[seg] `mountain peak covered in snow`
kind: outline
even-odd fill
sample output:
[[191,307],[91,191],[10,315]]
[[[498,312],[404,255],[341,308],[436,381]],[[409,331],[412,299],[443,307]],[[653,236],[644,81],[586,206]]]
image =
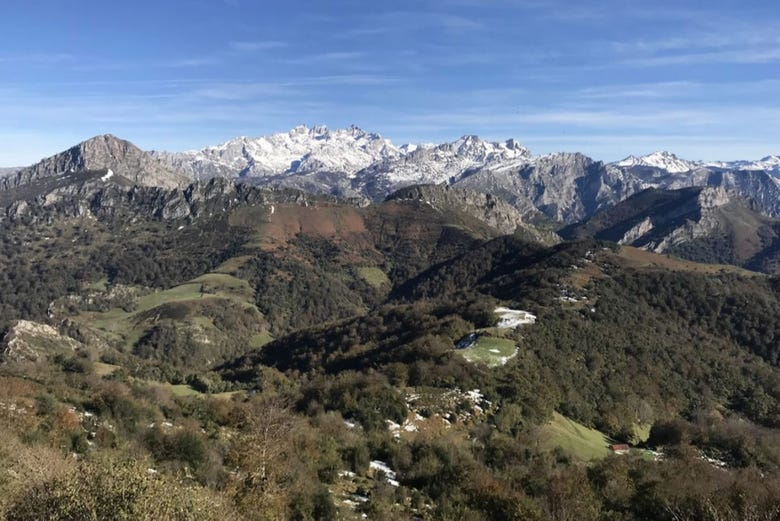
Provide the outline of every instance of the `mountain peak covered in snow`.
[[770,155],[755,161],[738,160],[736,161],[723,161],[709,162],[704,166],[734,170],[757,171],[761,170],[770,172],[776,175],[780,175],[780,156],[774,155]]
[[530,151],[513,139],[501,142],[486,141],[474,135],[466,135],[454,141],[437,145],[405,146],[401,148],[404,155],[375,164],[359,172],[354,180],[356,188],[374,198],[381,197],[401,187],[423,183],[453,183],[477,169],[506,168],[519,167],[530,163],[533,159]]
[[633,155],[613,164],[619,167],[629,168],[638,166],[662,169],[670,173],[680,173],[690,171],[697,167],[698,163],[678,158],[675,154],[667,151],[655,151],[653,153],[639,157]]
[[399,148],[377,134],[365,132],[357,126],[332,130],[325,126],[313,126],[299,125],[289,131],[255,138],[241,137],[199,150],[169,154],[163,153],[171,163],[195,178],[207,178],[216,176],[233,177],[272,177],[323,171],[344,174],[350,178],[356,172],[378,161],[396,158],[403,154]]

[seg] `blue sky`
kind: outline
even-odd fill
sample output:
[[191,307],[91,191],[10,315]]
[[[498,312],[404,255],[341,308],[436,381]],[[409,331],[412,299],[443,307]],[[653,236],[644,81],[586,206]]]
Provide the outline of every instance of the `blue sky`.
[[112,2],[87,0],[1,0],[0,7],[0,166],[29,164],[97,134],[114,133],[146,149],[185,150],[218,143],[239,135],[257,136],[289,129],[299,124],[341,127],[353,124],[388,137],[396,143],[449,141],[467,133],[498,140],[514,137],[537,153],[578,150],[603,161],[665,148],[689,159],[753,159],[780,152],[780,1],[600,1],[524,0],[308,1],[213,0]]

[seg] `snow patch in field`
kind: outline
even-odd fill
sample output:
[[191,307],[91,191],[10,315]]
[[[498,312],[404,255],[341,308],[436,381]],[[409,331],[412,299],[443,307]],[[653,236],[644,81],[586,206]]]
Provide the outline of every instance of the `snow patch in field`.
[[510,309],[505,307],[498,307],[493,311],[500,317],[495,327],[508,329],[518,327],[522,325],[534,324],[536,320],[536,316],[527,311]]

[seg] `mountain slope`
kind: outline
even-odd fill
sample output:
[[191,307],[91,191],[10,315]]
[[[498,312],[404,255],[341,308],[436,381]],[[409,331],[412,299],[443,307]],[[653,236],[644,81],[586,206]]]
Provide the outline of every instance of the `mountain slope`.
[[45,159],[34,165],[22,169],[15,173],[0,180],[0,187],[7,189],[26,184],[39,179],[85,171],[109,170],[139,185],[148,186],[176,187],[188,183],[188,178],[129,142],[107,134],[89,139],[65,151]]
[[753,205],[719,187],[713,188],[694,187],[671,191],[649,189],[595,215],[582,223],[562,229],[559,234],[569,239],[591,237],[635,246],[661,253],[669,253],[696,261],[737,265],[774,273],[777,268],[777,252],[780,235],[780,222],[758,213]]
[[524,215],[514,206],[497,197],[485,193],[475,192],[453,188],[448,185],[415,185],[400,189],[389,196],[385,201],[396,201],[411,200],[423,202],[435,209],[457,211],[464,212],[489,225],[504,234],[521,234],[530,240],[545,244],[554,244],[560,240],[552,230],[554,225],[542,213],[537,211],[531,206],[528,215]]

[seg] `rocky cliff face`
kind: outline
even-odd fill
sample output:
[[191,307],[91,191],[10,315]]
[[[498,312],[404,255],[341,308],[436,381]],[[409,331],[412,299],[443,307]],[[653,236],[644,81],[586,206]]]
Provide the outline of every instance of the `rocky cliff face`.
[[19,320],[11,327],[0,345],[0,362],[7,363],[35,362],[44,360],[58,354],[71,354],[85,347],[80,342],[61,334],[55,329],[48,325],[25,320]]
[[137,184],[144,186],[160,186],[169,188],[183,186],[189,183],[189,179],[170,166],[138,148],[130,142],[108,135],[101,135],[83,142],[63,152],[43,160],[32,166],[24,168],[15,173],[0,180],[0,188],[7,189],[14,188],[44,178],[89,171],[108,170]]
[[[444,185],[416,185],[400,189],[389,196],[387,200],[413,200],[422,202],[440,211],[453,210],[467,214],[487,224],[502,233],[506,234],[519,233],[532,240],[545,244],[555,244],[561,240],[552,230],[537,226],[510,204],[498,197],[488,194],[457,189]],[[532,215],[531,220],[535,217],[537,223],[544,220],[541,215]]]
[[582,223],[561,230],[561,236],[570,239],[592,237],[634,246],[660,253],[669,253],[696,261],[732,264],[774,273],[780,234],[780,222],[759,213],[757,204],[719,186],[707,187],[691,187],[672,191],[649,189],[595,215]]
[[456,182],[452,186],[495,194],[522,209],[529,203],[553,220],[565,223],[574,223],[605,207],[609,206],[642,189],[645,184],[617,169],[608,169],[604,165],[581,154],[562,153],[535,158],[532,162],[516,168],[485,169]]
[[171,188],[139,186],[117,176],[111,184],[101,180],[107,175],[101,171],[82,178],[82,182],[64,184],[26,199],[16,199],[5,207],[0,214],[0,221],[5,220],[24,223],[43,222],[65,217],[121,218],[146,217],[165,220],[190,220],[219,214],[241,205],[258,205],[288,202],[305,205],[311,200],[325,196],[315,196],[295,190],[263,188],[240,184],[221,178],[195,182],[184,188]]

